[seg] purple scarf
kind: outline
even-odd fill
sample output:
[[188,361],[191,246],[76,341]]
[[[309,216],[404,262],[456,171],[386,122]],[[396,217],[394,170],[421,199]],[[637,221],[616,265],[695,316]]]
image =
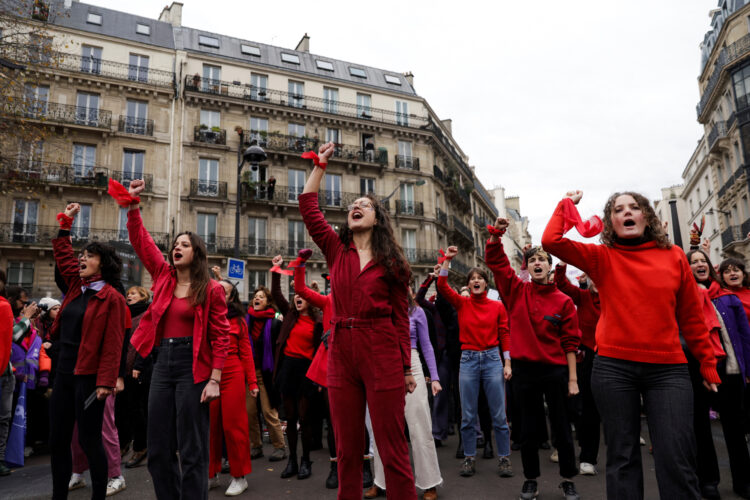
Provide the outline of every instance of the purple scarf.
[[269,372],[273,371],[274,364],[273,355],[273,349],[271,335],[272,323],[272,319],[267,319],[264,327],[263,334],[264,349],[262,363],[262,370]]

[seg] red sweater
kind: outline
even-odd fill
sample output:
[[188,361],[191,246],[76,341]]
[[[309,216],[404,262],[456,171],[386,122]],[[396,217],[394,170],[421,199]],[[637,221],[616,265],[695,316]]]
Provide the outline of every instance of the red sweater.
[[500,241],[493,243],[488,241],[486,248],[486,262],[493,274],[502,299],[509,309],[510,324],[513,329],[511,336],[511,355],[513,359],[557,365],[567,365],[566,352],[577,352],[580,342],[580,334],[575,307],[571,299],[558,290],[554,284],[540,284],[522,281],[516,274],[512,267]]
[[14,320],[10,303],[4,297],[0,297],[0,375],[4,374],[6,369],[8,368],[12,345],[12,335],[14,323]]
[[592,350],[596,349],[595,331],[601,313],[600,306],[599,294],[590,290],[584,290],[574,285],[567,279],[566,274],[567,265],[562,264],[558,264],[554,277],[557,288],[572,299],[577,308],[577,313],[579,325],[582,334],[581,339],[581,344]]
[[600,355],[620,359],[648,363],[686,363],[679,337],[681,332],[691,352],[700,363],[702,376],[709,382],[719,383],[716,364],[702,312],[702,303],[697,286],[684,252],[677,245],[667,249],[658,248],[654,241],[635,246],[584,244],[563,237],[564,220],[559,203],[542,237],[542,244],[546,250],[587,273],[597,285],[601,302],[601,315],[596,332],[597,351]]
[[314,328],[315,322],[311,316],[300,315],[297,320],[288,337],[284,351],[285,355],[296,358],[302,358],[312,360],[315,351],[314,334]]
[[503,353],[510,351],[510,338],[508,324],[508,317],[504,306],[501,302],[489,299],[485,293],[478,296],[472,293],[470,297],[463,297],[457,293],[448,285],[446,276],[439,276],[437,286],[439,293],[454,306],[457,312],[459,327],[459,339],[462,350],[482,351],[499,346]]

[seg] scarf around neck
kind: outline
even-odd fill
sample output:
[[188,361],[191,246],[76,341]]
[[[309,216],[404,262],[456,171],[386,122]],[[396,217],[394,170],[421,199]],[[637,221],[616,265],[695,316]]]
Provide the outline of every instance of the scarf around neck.
[[273,371],[273,349],[271,335],[272,324],[272,320],[275,316],[275,311],[270,307],[262,311],[256,311],[251,307],[248,311],[249,316],[257,320],[265,321],[265,325],[263,329],[263,346],[262,367],[262,371]]

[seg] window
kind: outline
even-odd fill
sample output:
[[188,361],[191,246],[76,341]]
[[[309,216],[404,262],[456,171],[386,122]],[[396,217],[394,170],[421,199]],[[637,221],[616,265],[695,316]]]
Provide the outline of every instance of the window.
[[285,53],[281,52],[281,58],[282,62],[294,64],[300,65],[300,60],[298,56],[294,54]]
[[129,240],[128,232],[127,227],[127,216],[129,209],[120,207],[119,211],[118,232],[118,241],[128,242]]
[[131,53],[129,56],[129,68],[128,79],[133,81],[146,82],[148,81],[149,56],[147,56]]
[[75,179],[75,183],[85,183],[93,180],[94,176],[94,170],[96,154],[96,146],[83,144],[74,144],[73,159],[73,164]]
[[77,97],[76,119],[77,123],[90,126],[97,126],[98,122],[99,100],[99,95],[85,92],[78,92]]
[[208,251],[214,253],[216,252],[216,230],[217,214],[199,213],[197,215],[197,229],[196,231],[206,244]]
[[30,42],[28,47],[29,61],[36,63],[48,63],[51,61],[52,49],[52,37],[47,37],[32,33],[30,36]]
[[198,190],[197,194],[200,196],[207,196],[216,197],[219,195],[218,182],[218,160],[202,158],[199,161],[199,169]]
[[40,118],[46,115],[47,111],[47,106],[49,95],[49,87],[45,86],[40,86],[26,83],[25,88],[25,113],[27,117],[34,118]]
[[401,83],[401,79],[398,77],[386,74],[384,76],[386,82],[390,84],[399,85],[400,87]]
[[732,164],[730,161],[729,155],[725,153],[723,157],[723,160],[725,167],[726,165],[727,173],[730,174],[733,172]]
[[742,205],[745,219],[746,219],[750,218],[750,206],[748,203],[748,198],[745,194],[742,198]]
[[325,175],[326,190],[325,188],[325,201],[327,206],[341,206],[341,182],[342,180],[341,175],[332,174]]
[[305,179],[305,170],[289,169],[288,172],[288,197],[289,201],[297,201],[299,196],[302,192],[304,187]]
[[149,36],[151,31],[151,29],[149,25],[140,23],[136,23],[136,33],[143,35]]
[[372,117],[371,104],[371,96],[367,94],[363,94],[357,93],[357,116],[361,118],[369,119]]
[[742,110],[750,106],[750,65],[748,65],[743,68],[735,72],[732,76],[733,84],[735,93],[736,105],[738,111]]
[[398,101],[398,99],[395,103],[396,109],[396,121],[398,125],[404,126],[408,126],[408,103],[404,101]]
[[87,23],[92,24],[98,25],[102,25],[102,14],[88,13],[87,19]]
[[306,229],[303,221],[298,221],[290,220],[288,223],[288,254],[292,255],[296,255],[301,249],[305,248],[305,239]]
[[17,199],[14,201],[13,224],[13,231],[12,238],[13,242],[22,243],[31,243],[35,242],[36,237],[38,210],[38,201]]
[[712,192],[711,187],[711,185],[709,181],[708,175],[707,175],[704,177],[706,189],[707,191],[707,195],[710,196]]
[[293,151],[304,152],[307,148],[305,137],[305,124],[288,123],[288,148]]
[[249,219],[248,246],[249,244],[248,252],[252,255],[264,255],[267,253],[266,230],[266,224],[267,222],[265,218],[250,217]]
[[244,44],[241,44],[241,52],[244,54],[249,55],[256,56],[260,57],[261,55],[260,49],[258,47]]
[[375,192],[375,178],[366,178],[364,177],[360,179],[360,195],[364,195],[372,193],[373,195]]
[[416,261],[417,246],[416,245],[416,230],[412,229],[402,229],[402,245],[404,252],[405,256],[407,260],[412,262]]
[[721,164],[717,163],[716,169],[719,187],[723,186],[724,182],[723,168]]
[[201,126],[205,125],[209,130],[215,127],[220,128],[220,111],[201,109],[200,114],[200,122]]
[[7,277],[9,286],[20,286],[26,288],[30,288],[33,284],[34,266],[34,262],[14,261],[10,261],[8,264]]
[[322,111],[329,113],[337,114],[338,102],[339,99],[338,94],[338,89],[327,87],[323,87],[324,110]]
[[289,104],[290,106],[300,108],[305,107],[304,98],[304,82],[288,81]]
[[75,217],[71,231],[71,237],[75,240],[85,240],[89,238],[92,209],[92,205],[88,204],[80,204],[81,212]]
[[332,63],[325,61],[320,60],[316,60],[316,64],[317,68],[322,70],[334,72],[334,67]]
[[326,142],[331,142],[338,146],[341,142],[341,135],[339,129],[327,128],[326,131]]
[[412,159],[412,143],[408,141],[398,141],[398,154],[403,158],[404,162],[409,164],[409,167]]
[[17,158],[16,165],[19,174],[28,179],[39,179],[41,176],[42,162],[44,151],[44,140],[34,140],[30,141],[22,139],[19,146],[19,153]]
[[414,184],[402,183],[399,188],[399,192],[401,200],[401,208],[400,213],[409,214],[413,215],[415,211],[414,190]]
[[100,74],[101,70],[102,48],[85,45],[83,45],[82,48],[81,67],[79,71],[94,74]]
[[736,204],[731,207],[730,213],[731,211],[731,216],[732,224],[736,224],[740,221],[738,214],[737,206]]
[[204,64],[203,67],[203,72],[202,91],[206,92],[219,93],[219,89],[221,76],[221,67]]
[[145,135],[149,132],[147,125],[147,103],[148,102],[128,99],[126,107],[127,111],[127,114],[125,122],[125,133],[131,133]]
[[733,142],[733,148],[735,163],[736,166],[739,167],[741,163],[741,155],[739,146],[737,142]]
[[250,117],[250,141],[257,141],[257,144],[262,147],[267,147],[268,119],[264,118]]
[[267,271],[248,270],[248,275],[249,289],[254,290],[260,286],[266,286],[267,281],[266,280],[267,275]]
[[145,151],[126,150],[123,155],[122,183],[125,187],[129,187],[130,181],[143,178]]
[[253,73],[251,75],[251,94],[250,98],[253,100],[261,100],[265,101],[268,100],[267,95],[267,88],[268,78],[266,75],[262,75]]
[[199,35],[199,41],[198,39],[199,44],[207,47],[218,48],[220,47],[219,41],[217,38],[203,35]]
[[367,78],[366,72],[363,69],[354,67],[349,67],[349,69],[350,75],[361,78]]
[[697,188],[696,191],[697,199],[699,208],[702,203],[702,200],[700,188]]

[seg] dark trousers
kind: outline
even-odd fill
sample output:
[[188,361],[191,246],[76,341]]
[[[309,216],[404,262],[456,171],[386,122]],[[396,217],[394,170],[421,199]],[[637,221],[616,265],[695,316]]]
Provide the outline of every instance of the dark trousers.
[[439,360],[437,365],[438,373],[441,381],[446,381],[442,391],[433,397],[432,414],[432,433],[434,438],[440,440],[445,440],[448,436],[448,430],[450,425],[451,397],[453,393],[453,376],[451,363],[448,356],[444,352],[441,357],[436,355]]
[[539,431],[545,420],[543,397],[546,401],[558,451],[560,475],[564,478],[573,478],[578,472],[572,434],[567,408],[567,383],[568,379],[567,366],[513,360],[513,380],[515,380],[514,393],[516,407],[514,411],[515,425],[520,424],[520,439],[522,460],[524,475],[527,479],[536,479],[540,474],[539,447],[542,437]]
[[125,376],[125,390],[116,397],[116,424],[118,431],[120,446],[123,447],[133,440],[133,451],[144,451],[147,447],[147,427],[148,399],[150,384],[150,373],[142,372],[137,380],[129,376]]
[[585,346],[581,346],[584,356],[582,362],[577,364],[577,370],[579,391],[580,407],[581,412],[576,425],[576,433],[581,450],[579,458],[581,462],[597,464],[598,453],[600,442],[601,429],[599,413],[594,400],[591,385],[591,377],[595,352]]
[[[507,396],[507,414],[508,420],[511,424],[511,442],[520,444],[521,440],[520,434],[522,414],[516,408],[517,404],[515,395],[518,391],[515,377],[512,377],[510,381],[506,384]],[[549,433],[547,425],[547,419],[546,417],[537,423],[537,438],[540,443],[544,443],[550,441]],[[543,400],[538,403],[538,407],[536,411],[542,414],[546,414]]]
[[105,401],[96,400],[84,411],[84,402],[96,389],[96,375],[74,375],[57,373],[50,402],[50,438],[51,466],[53,485],[53,499],[66,499],[68,495],[68,486],[72,472],[72,458],[71,447],[74,425],[78,423],[78,441],[88,460],[92,484],[92,499],[105,499],[108,479],[108,463],[102,441],[102,427]]
[[[156,495],[159,500],[188,499],[205,499],[208,495],[209,458],[209,404],[200,402],[200,398],[207,381],[193,383],[192,343],[181,343],[176,339],[164,339],[158,351],[151,382],[148,409],[148,468],[152,478]],[[179,450],[179,462],[176,454]]]
[[664,499],[700,500],[696,471],[696,448],[693,424],[693,394],[687,364],[650,364],[596,356],[592,372],[592,391],[603,422],[607,449],[606,478],[608,499],[627,500],[644,498],[644,492],[640,443],[639,445],[641,397],[643,397],[647,412],[650,437],[653,447],[656,475],[660,497]]

